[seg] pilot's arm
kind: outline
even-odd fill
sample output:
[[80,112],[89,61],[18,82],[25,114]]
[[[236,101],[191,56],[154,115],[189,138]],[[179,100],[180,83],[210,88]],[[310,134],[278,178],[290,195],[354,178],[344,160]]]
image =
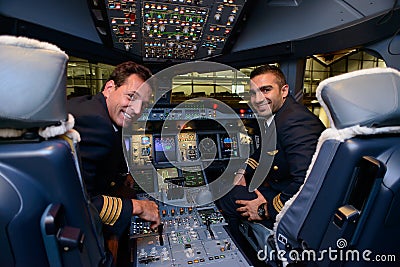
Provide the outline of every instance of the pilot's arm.
[[130,199],[125,199],[114,197],[107,196],[103,195],[99,195],[92,198],[92,202],[98,211],[101,220],[108,230],[113,234],[117,236],[121,236],[124,230],[128,227],[131,222],[133,207],[132,203]]
[[160,223],[160,217],[158,207],[155,201],[130,199],[106,196],[105,195],[101,195],[92,198],[92,202],[99,212],[100,220],[106,225],[108,229],[113,235],[120,236],[126,228],[131,222],[132,215],[138,216],[142,219],[151,222],[151,228],[155,229]]

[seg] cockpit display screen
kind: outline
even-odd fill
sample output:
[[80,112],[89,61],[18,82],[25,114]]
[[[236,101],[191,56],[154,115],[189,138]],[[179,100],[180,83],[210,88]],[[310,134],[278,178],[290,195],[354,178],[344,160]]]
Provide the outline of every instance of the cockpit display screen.
[[175,136],[161,136],[157,137],[154,137],[154,143],[155,161],[158,163],[165,163],[178,160],[177,159],[176,150],[176,145]]

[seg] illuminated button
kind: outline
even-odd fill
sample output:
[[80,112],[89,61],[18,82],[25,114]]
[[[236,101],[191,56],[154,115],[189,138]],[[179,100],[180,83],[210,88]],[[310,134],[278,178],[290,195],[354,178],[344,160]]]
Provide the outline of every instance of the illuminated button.
[[195,258],[194,263],[199,263],[199,261],[200,260],[196,259]]
[[188,264],[193,264],[193,261],[188,261]]

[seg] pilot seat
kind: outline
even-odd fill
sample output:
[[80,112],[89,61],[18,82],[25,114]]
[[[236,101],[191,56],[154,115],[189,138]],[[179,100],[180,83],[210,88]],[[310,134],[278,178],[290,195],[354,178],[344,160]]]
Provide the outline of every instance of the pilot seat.
[[317,98],[326,112],[331,125],[321,135],[304,183],[297,194],[285,203],[284,207],[277,217],[273,229],[267,229],[261,223],[242,222],[241,230],[257,252],[259,259],[273,266],[396,266],[393,260],[399,257],[398,253],[400,245],[400,90],[400,71],[390,68],[373,68],[344,74],[324,80],[317,88]]
[[57,47],[51,44],[23,37],[7,36],[0,36],[0,191],[0,266],[111,266],[111,260],[104,247],[104,242],[101,233],[101,222],[96,210],[90,205],[81,176],[77,145],[79,134],[73,130],[74,119],[66,113],[66,72],[68,56]]

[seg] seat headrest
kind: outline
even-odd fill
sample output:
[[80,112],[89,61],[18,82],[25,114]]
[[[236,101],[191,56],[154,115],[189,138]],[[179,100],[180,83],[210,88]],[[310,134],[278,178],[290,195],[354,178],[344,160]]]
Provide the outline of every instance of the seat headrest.
[[8,128],[15,129],[22,129],[55,125],[67,119],[66,100],[66,72],[68,56],[56,46],[51,44],[23,37],[7,36],[0,36],[0,129]]
[[321,82],[318,87],[316,92],[317,98],[321,105],[325,110],[329,119],[332,128],[341,129],[357,125],[371,127],[400,126],[400,71],[390,68],[371,68],[352,72],[329,78]]

